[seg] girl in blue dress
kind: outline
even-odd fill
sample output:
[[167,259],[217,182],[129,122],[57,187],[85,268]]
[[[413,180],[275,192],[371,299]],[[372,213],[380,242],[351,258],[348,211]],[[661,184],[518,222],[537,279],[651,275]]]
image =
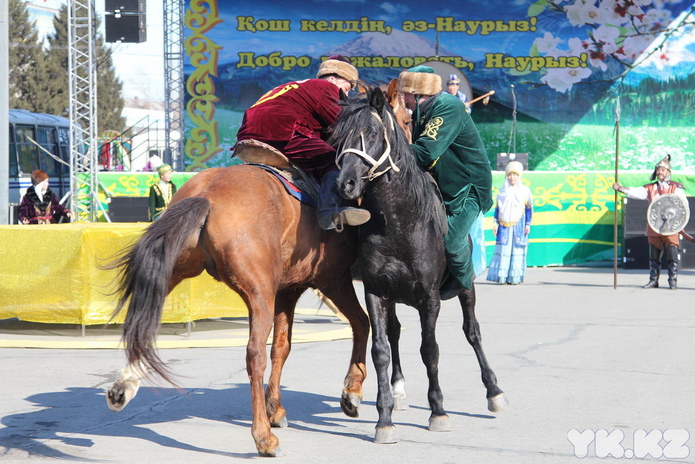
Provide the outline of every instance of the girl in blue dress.
[[487,281],[510,284],[519,284],[523,282],[524,275],[526,268],[526,259],[532,215],[532,197],[530,189],[522,182],[523,165],[517,161],[512,161],[507,164],[505,181],[498,195],[494,216],[493,232],[496,237],[496,245],[494,255],[488,271]]

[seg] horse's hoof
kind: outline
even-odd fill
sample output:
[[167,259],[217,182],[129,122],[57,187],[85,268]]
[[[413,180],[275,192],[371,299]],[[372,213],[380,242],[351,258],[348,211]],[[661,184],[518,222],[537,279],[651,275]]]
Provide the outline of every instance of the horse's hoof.
[[121,382],[116,382],[106,394],[106,399],[109,409],[115,412],[121,412],[136,394],[138,389],[130,382],[123,383]]
[[[284,453],[281,451],[279,439],[270,431],[266,437],[264,433],[260,435],[260,429],[259,431],[259,436],[253,434],[256,446],[259,456],[264,457],[277,457],[284,456]],[[260,438],[261,436],[265,436],[265,438]]]
[[285,415],[283,417],[279,419],[275,419],[270,421],[271,427],[278,428],[287,428],[288,426],[288,421]]
[[282,457],[285,455],[278,446],[274,451],[262,452],[259,451],[259,456],[264,457]]
[[451,427],[450,420],[448,415],[444,414],[444,415],[431,416],[429,420],[429,425],[428,430],[434,432],[447,432],[452,430]]
[[361,400],[358,394],[352,393],[342,393],[340,405],[345,415],[349,417],[356,418],[359,416],[359,407],[361,403]]
[[406,398],[404,397],[394,397],[394,408],[392,409],[399,411],[404,411],[409,409],[409,403],[408,403]]
[[396,434],[395,426],[391,426],[381,427],[377,427],[374,439],[374,442],[378,444],[392,444],[398,442],[398,438]]
[[509,407],[509,402],[506,397],[504,393],[500,393],[496,395],[488,398],[488,410],[491,412],[501,412]]

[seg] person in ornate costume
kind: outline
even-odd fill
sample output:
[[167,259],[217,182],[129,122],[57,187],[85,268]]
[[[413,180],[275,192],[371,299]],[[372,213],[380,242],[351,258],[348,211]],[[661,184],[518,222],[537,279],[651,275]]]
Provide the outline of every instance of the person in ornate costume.
[[55,195],[49,187],[49,177],[47,173],[41,170],[36,170],[31,173],[31,178],[32,186],[28,188],[20,204],[18,215],[19,220],[23,224],[41,224],[58,223],[63,216],[70,218],[73,216],[70,210],[61,205]]
[[460,78],[455,74],[449,74],[447,81],[447,88],[448,92],[457,97],[463,102],[466,107],[466,111],[471,114],[471,107],[468,101],[467,95],[460,91]]
[[159,218],[167,208],[177,190],[176,186],[171,180],[173,169],[169,164],[163,163],[157,169],[159,176],[159,181],[150,187],[149,198],[149,220],[153,221]]
[[358,71],[347,58],[337,55],[329,58],[320,65],[316,78],[290,82],[276,87],[265,94],[245,112],[237,137],[238,142],[250,140],[260,141],[280,151],[295,165],[305,171],[320,183],[317,214],[320,227],[327,230],[342,228],[342,224],[357,226],[369,221],[370,213],[366,210],[350,206],[338,193],[336,182],[339,173],[335,162],[337,150],[327,143],[330,126],[336,121],[341,109],[339,103],[356,84],[358,77]]
[[472,225],[480,213],[486,212],[492,205],[491,184],[492,180],[490,164],[480,135],[464,104],[455,96],[442,91],[442,80],[430,66],[416,66],[399,74],[399,91],[405,95],[406,107],[413,112],[413,142],[411,146],[418,164],[433,176],[442,194],[447,214],[448,232],[445,238],[445,251],[450,275],[440,289],[440,297],[445,300],[456,296],[464,289],[469,290],[473,289],[474,270],[468,234]]
[[[646,233],[649,245],[649,266],[650,270],[649,281],[643,288],[658,288],[661,268],[661,262],[664,255],[666,256],[669,288],[673,290],[677,289],[677,281],[680,264],[679,247],[679,238],[680,232],[668,235],[660,235],[648,225]],[[613,189],[624,194],[629,198],[635,199],[648,200],[650,204],[664,194],[676,194],[688,203],[683,185],[671,179],[671,158],[669,154],[656,164],[655,169],[650,178],[653,182],[647,184],[641,187],[625,187],[616,181],[613,185]]]
[[530,189],[522,181],[523,165],[517,161],[512,161],[507,164],[505,181],[499,192],[495,210],[493,232],[496,237],[496,245],[494,255],[488,271],[487,281],[510,284],[519,284],[523,282],[526,265],[526,260],[533,209],[532,205],[533,201]]

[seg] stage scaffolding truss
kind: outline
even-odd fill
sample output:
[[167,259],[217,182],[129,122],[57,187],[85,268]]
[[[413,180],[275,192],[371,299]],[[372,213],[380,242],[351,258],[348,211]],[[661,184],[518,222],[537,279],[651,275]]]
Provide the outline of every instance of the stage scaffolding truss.
[[[68,0],[68,33],[70,141],[70,176],[71,208],[77,221],[95,222],[98,214],[100,209],[106,220],[111,221],[98,198],[98,181],[97,84],[97,28],[95,0]],[[165,158],[178,170],[183,170],[184,99],[183,54],[183,28],[184,0],[164,0],[165,141],[166,149]]]
[[68,0],[68,34],[69,44],[68,51],[70,138],[70,174],[71,208],[76,220],[92,222],[96,220],[96,211],[100,204],[97,195],[97,91],[96,14],[93,0]]
[[184,80],[183,63],[184,59],[183,40],[183,21],[184,9],[183,0],[164,0],[164,55],[165,89],[165,145],[167,152],[164,159],[172,164],[175,170],[179,171],[183,170],[184,98],[183,94],[184,88]]

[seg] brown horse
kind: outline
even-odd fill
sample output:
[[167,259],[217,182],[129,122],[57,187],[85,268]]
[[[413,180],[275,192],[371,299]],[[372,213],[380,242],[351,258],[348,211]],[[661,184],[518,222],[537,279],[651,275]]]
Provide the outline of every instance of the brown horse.
[[386,85],[380,86],[384,93],[388,102],[391,107],[397,123],[404,133],[409,143],[412,141],[412,117],[410,112],[405,106],[404,95],[398,91],[398,79],[394,78]]
[[[368,318],[358,302],[351,279],[350,267],[356,260],[357,230],[348,226],[342,233],[320,230],[314,209],[287,195],[279,180],[258,166],[240,165],[203,171],[183,185],[164,214],[146,229],[143,236],[121,256],[116,265],[120,274],[120,298],[116,312],[127,306],[123,337],[129,363],[107,394],[107,403],[112,410],[119,411],[136,395],[141,379],[150,371],[171,382],[170,373],[156,352],[155,339],[161,323],[162,306],[166,295],[183,280],[207,272],[239,294],[248,307],[250,331],[246,357],[253,413],[252,433],[259,455],[274,456],[279,454],[277,437],[270,430],[271,426],[282,427],[287,425],[286,412],[280,401],[280,383],[282,368],[290,352],[293,318],[296,303],[303,292],[310,287],[318,289],[333,301],[348,319],[353,331],[352,355],[341,398],[341,407],[347,416],[356,417],[362,397],[362,387],[366,374],[365,358],[369,326]],[[274,330],[271,354],[271,372],[265,394],[263,388],[267,361],[266,344],[272,327]]]

